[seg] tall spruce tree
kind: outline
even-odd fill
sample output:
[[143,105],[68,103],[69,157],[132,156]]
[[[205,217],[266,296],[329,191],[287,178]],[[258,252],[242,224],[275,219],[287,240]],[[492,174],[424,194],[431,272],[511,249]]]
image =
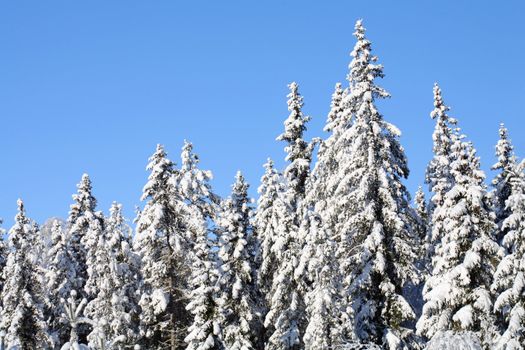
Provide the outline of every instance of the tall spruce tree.
[[418,333],[431,339],[435,336],[447,331],[476,333],[485,347],[490,348],[496,331],[494,325],[490,287],[499,252],[499,248],[493,237],[495,227],[493,214],[490,210],[484,180],[484,174],[480,169],[479,160],[471,143],[464,142],[462,135],[456,134],[451,148],[452,156],[449,171],[453,179],[453,186],[444,196],[442,204],[434,207],[433,218],[434,231],[437,227],[443,230],[440,234],[441,238],[435,247],[435,255],[432,261],[432,274],[426,282],[423,290],[425,303],[423,308],[422,315],[417,324]]
[[187,345],[186,349],[191,350],[218,350],[223,349],[221,337],[221,321],[216,300],[218,289],[218,279],[219,273],[217,267],[217,261],[212,251],[212,242],[209,237],[206,219],[199,210],[194,210],[194,216],[191,222],[192,230],[196,235],[196,239],[193,250],[195,255],[192,261],[192,274],[190,284],[191,290],[187,310],[190,311],[193,317],[193,321],[191,325],[188,329],[188,334],[185,339]]
[[137,218],[136,234],[134,244],[135,250],[142,259],[142,266],[141,270],[143,278],[142,294],[139,303],[142,309],[140,317],[143,340],[143,344],[146,348],[165,349],[173,349],[184,345],[184,341],[190,317],[186,309],[187,302],[185,293],[189,274],[187,262],[188,243],[186,237],[188,211],[182,197],[178,196],[179,191],[174,188],[172,177],[178,175],[173,163],[168,159],[163,147],[158,145],[156,151],[150,158],[147,169],[151,171],[148,181],[143,190],[142,200],[147,200],[146,205]]
[[506,216],[500,226],[501,232],[505,232],[501,242],[507,253],[498,266],[495,273],[492,288],[497,297],[494,304],[494,310],[498,318],[498,325],[502,331],[502,335],[497,340],[494,346],[495,349],[517,350],[525,348],[525,306],[525,176],[524,172],[525,162],[515,163],[513,167],[507,166],[505,177],[509,179],[507,197],[505,201],[505,210]]
[[[436,82],[433,89],[434,97],[434,109],[430,114],[431,118],[436,120],[435,128],[432,136],[433,140],[433,158],[427,166],[426,177],[426,181],[429,186],[429,191],[433,194],[430,200],[429,207],[431,216],[434,207],[443,204],[445,194],[453,187],[453,177],[450,173],[450,166],[452,159],[452,145],[454,141],[454,134],[453,129],[458,122],[448,115],[449,107],[445,105],[440,88]],[[439,239],[436,236],[434,240]]]
[[403,325],[415,316],[412,309],[402,295],[402,288],[408,280],[415,279],[414,264],[415,254],[413,250],[415,237],[410,224],[409,194],[401,181],[409,175],[404,151],[399,142],[400,132],[396,127],[385,121],[375,106],[375,99],[389,97],[388,93],[374,83],[375,78],[383,77],[383,67],[375,63],[378,59],[371,54],[371,43],[366,38],[362,22],[358,21],[355,25],[357,42],[351,54],[353,58],[348,76],[349,88],[342,102],[342,110],[339,114],[340,120],[329,138],[322,146],[314,173],[314,181],[312,193],[316,211],[320,214],[323,228],[336,244],[335,255],[340,273],[335,283],[340,284],[338,305],[342,328],[339,332],[344,339],[378,344],[393,349],[407,345],[410,332]]
[[139,286],[138,282],[140,278],[138,258],[131,250],[130,243],[130,227],[126,225],[125,221],[122,215],[122,208],[120,204],[114,202],[110,209],[110,216],[106,221],[104,234],[99,239],[95,248],[94,258],[95,266],[90,267],[91,275],[97,275],[97,292],[93,299],[87,304],[85,312],[87,317],[98,321],[97,325],[88,336],[89,344],[94,347],[99,347],[102,333],[106,349],[120,349],[126,346],[131,346],[136,343],[138,336],[138,316],[139,310],[136,293]]
[[277,236],[277,232],[282,229],[281,220],[284,211],[283,194],[285,188],[283,176],[275,169],[273,160],[268,159],[264,166],[265,172],[261,179],[261,184],[258,189],[259,196],[256,213],[254,217],[254,225],[260,244],[257,260],[258,274],[257,278],[259,291],[265,298],[265,315],[268,308],[270,292],[275,271],[276,257],[273,247]]
[[286,159],[289,163],[284,171],[285,189],[282,193],[282,205],[280,209],[279,228],[275,233],[275,237],[271,249],[275,257],[274,274],[269,293],[269,310],[266,315],[264,325],[270,335],[265,347],[267,349],[292,349],[301,347],[301,334],[304,328],[305,320],[305,308],[302,294],[294,274],[300,250],[303,244],[299,239],[298,230],[300,223],[300,207],[305,194],[305,186],[310,174],[310,166],[313,147],[316,141],[310,143],[304,140],[306,125],[310,118],[302,113],[303,99],[298,90],[298,83],[292,82],[289,86],[288,103],[289,117],[284,121],[285,131],[276,138],[287,143],[285,150],[287,154]]
[[69,216],[67,220],[69,241],[68,246],[72,259],[73,265],[76,269],[75,274],[74,289],[81,293],[82,296],[88,296],[84,290],[88,276],[87,273],[87,259],[86,236],[89,231],[94,229],[96,225],[100,224],[101,217],[95,213],[97,201],[92,194],[92,186],[90,178],[87,174],[83,174],[80,182],[77,186],[77,193],[72,196],[74,201],[70,208]]
[[33,254],[33,249],[38,228],[26,215],[23,202],[18,200],[18,212],[15,218],[15,223],[9,232],[9,253],[4,273],[5,283],[2,298],[2,305],[0,327],[5,333],[5,345],[10,349],[30,350],[35,349],[45,349],[51,346],[50,340],[47,333],[47,325],[44,319],[43,306],[43,301],[44,290],[39,277],[42,272],[38,264],[38,257]]
[[221,321],[221,334],[226,349],[253,349],[255,338],[253,330],[256,319],[253,260],[251,243],[253,244],[250,200],[248,196],[248,185],[240,172],[238,172],[232,190],[231,196],[223,201],[218,219],[219,249],[218,254],[219,258],[220,284],[220,292],[217,300]]
[[492,196],[493,207],[495,212],[498,229],[496,236],[497,241],[500,242],[506,234],[506,230],[502,228],[504,220],[510,216],[510,210],[506,205],[506,200],[511,196],[513,178],[518,175],[515,173],[517,162],[511,141],[508,136],[508,131],[504,124],[500,124],[499,133],[500,138],[497,143],[496,148],[496,156],[498,160],[492,167],[492,170],[499,171],[492,181],[492,185],[494,189]]
[[70,333],[67,325],[62,316],[64,312],[63,306],[61,300],[66,300],[74,288],[74,284],[76,280],[76,273],[77,269],[69,248],[69,240],[66,232],[59,221],[55,219],[52,229],[52,243],[48,254],[49,258],[49,264],[45,272],[46,283],[45,285],[47,290],[45,308],[46,321],[48,325],[48,330],[55,344],[59,345],[65,343],[69,338]]

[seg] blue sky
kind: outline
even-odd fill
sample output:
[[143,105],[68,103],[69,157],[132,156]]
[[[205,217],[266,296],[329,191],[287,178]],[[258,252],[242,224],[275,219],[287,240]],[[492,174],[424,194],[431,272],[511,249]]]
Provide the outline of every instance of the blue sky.
[[66,217],[75,187],[84,171],[91,175],[100,209],[106,211],[114,199],[124,204],[126,215],[132,219],[147,177],[146,162],[158,142],[164,144],[172,160],[178,161],[184,138],[193,142],[203,168],[213,170],[215,191],[226,196],[237,168],[244,172],[255,194],[266,158],[271,155],[281,167],[284,163],[283,144],[275,141],[288,114],[286,108],[287,83],[297,81],[305,101],[304,112],[312,116],[307,137],[326,136],[322,131],[335,83],[345,79],[350,52],[355,42],[352,33],[355,20],[362,17],[375,52],[385,67],[386,77],[380,82],[393,96],[379,106],[386,119],[400,127],[411,171],[407,184],[412,192],[424,181],[424,169],[431,156],[433,122],[428,115],[432,108],[432,85],[436,80],[441,85],[446,103],[452,106],[451,114],[459,119],[461,127],[477,147],[486,171],[494,161],[493,151],[499,122],[506,122],[519,156],[525,156],[524,88],[525,28],[522,17],[525,7],[522,1],[329,1],[18,1],[0,3],[0,162],[0,217],[4,217],[6,229],[12,224],[18,196],[25,200],[29,215],[40,222],[51,216]]

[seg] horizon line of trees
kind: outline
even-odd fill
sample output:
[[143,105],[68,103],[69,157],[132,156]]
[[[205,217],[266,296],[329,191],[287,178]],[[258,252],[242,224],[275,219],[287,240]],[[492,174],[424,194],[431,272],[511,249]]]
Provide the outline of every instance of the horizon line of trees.
[[420,186],[413,203],[404,183],[409,171],[398,128],[384,119],[374,103],[390,96],[375,80],[383,77],[383,67],[372,53],[361,19],[355,25],[356,44],[351,54],[347,88],[337,82],[324,130],[330,134],[326,139],[303,139],[309,118],[302,113],[303,101],[296,82],[289,84],[288,105],[289,115],[277,140],[285,143],[286,167],[280,171],[269,158],[258,190],[259,196],[256,206],[248,195],[248,183],[238,171],[229,197],[221,199],[210,186],[211,172],[199,168],[199,158],[188,141],[183,144],[180,167],[170,160],[160,144],[148,162],[149,177],[142,194],[143,208],[137,212],[135,231],[126,223],[120,203],[113,203],[107,216],[98,210],[88,174],[82,175],[66,221],[55,220],[41,227],[28,217],[20,199],[14,225],[9,231],[8,240],[0,242],[0,349],[177,349],[202,350],[445,349],[449,348],[514,350],[525,349],[525,162],[517,160],[506,128],[501,124],[496,150],[495,176],[489,189],[474,146],[461,131],[455,118],[450,117],[439,86],[434,86],[434,107],[430,116],[436,123],[433,135],[433,155],[426,172],[429,200]]

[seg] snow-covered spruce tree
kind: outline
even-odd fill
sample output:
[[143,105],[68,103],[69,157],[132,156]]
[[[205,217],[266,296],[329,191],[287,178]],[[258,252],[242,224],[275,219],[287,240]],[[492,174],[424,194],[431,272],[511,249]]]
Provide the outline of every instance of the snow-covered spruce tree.
[[150,157],[147,169],[151,171],[148,181],[143,190],[142,200],[147,200],[146,205],[137,218],[136,234],[134,244],[134,249],[143,261],[141,271],[143,278],[142,294],[139,303],[142,309],[140,317],[142,341],[144,348],[169,349],[184,346],[184,339],[187,333],[186,328],[191,318],[186,308],[187,301],[185,293],[189,275],[187,257],[189,250],[186,236],[188,211],[183,199],[173,187],[171,178],[178,175],[174,165],[168,158],[163,147],[159,144],[154,154]]
[[491,194],[492,198],[492,202],[496,217],[496,223],[498,226],[498,230],[496,236],[497,241],[500,242],[506,234],[505,230],[502,227],[504,221],[510,214],[510,209],[507,208],[506,203],[507,200],[511,194],[512,181],[514,176],[516,176],[515,169],[517,162],[511,141],[508,137],[508,129],[501,123],[499,130],[499,134],[500,138],[496,145],[496,156],[498,160],[492,167],[492,170],[498,171],[498,173],[492,181],[492,185],[494,190]]
[[86,296],[84,289],[87,278],[87,250],[85,244],[85,237],[88,231],[93,228],[91,223],[95,221],[99,222],[101,218],[95,215],[95,211],[97,203],[96,199],[92,196],[92,186],[90,178],[87,174],[83,174],[80,182],[77,186],[77,194],[72,195],[74,202],[70,207],[69,215],[67,220],[68,232],[68,248],[72,257],[73,265],[76,269],[75,274],[76,278],[73,282],[74,289],[81,293],[82,296]]
[[251,214],[252,210],[248,196],[248,185],[239,171],[236,176],[236,181],[233,186],[231,196],[223,201],[217,221],[219,238],[219,283],[220,289],[217,301],[219,315],[221,322],[221,335],[226,349],[245,350],[254,349],[254,334],[253,330],[256,319],[256,310],[254,298],[255,292],[252,249],[253,239],[252,235]]
[[450,331],[459,332],[476,332],[484,347],[490,348],[496,331],[492,314],[492,301],[490,293],[492,278],[498,258],[499,247],[492,237],[495,229],[494,216],[489,207],[487,193],[484,184],[484,174],[480,169],[479,160],[471,143],[465,142],[460,134],[454,136],[454,142],[451,148],[452,158],[450,173],[453,177],[453,186],[445,195],[442,204],[434,207],[433,220],[434,226],[439,222],[443,230],[441,238],[435,248],[435,254],[432,260],[432,274],[426,281],[423,292],[425,303],[423,307],[422,315],[417,324],[417,332],[430,339],[441,332]]
[[498,318],[498,324],[503,333],[494,346],[495,349],[501,349],[512,350],[525,349],[525,306],[525,175],[523,171],[525,163],[515,164],[513,168],[507,168],[506,176],[510,179],[510,186],[505,209],[507,215],[500,227],[505,234],[502,239],[502,244],[508,253],[500,262],[495,273],[492,288],[497,297],[493,306]]
[[[204,216],[206,220],[210,220],[214,218],[217,210],[217,205],[220,201],[219,197],[213,193],[210,182],[213,178],[212,171],[198,169],[199,159],[198,155],[193,152],[193,147],[192,143],[185,141],[182,149],[181,158],[181,168],[177,176],[172,177],[172,185],[178,188],[182,196],[187,204],[196,208]],[[188,237],[189,241],[194,243],[195,237]]]
[[455,119],[450,117],[447,113],[450,109],[443,101],[441,90],[436,82],[433,89],[434,99],[434,109],[430,114],[431,118],[437,120],[433,134],[433,150],[434,156],[427,166],[426,175],[426,182],[429,186],[431,197],[429,203],[429,215],[432,219],[433,225],[430,239],[429,254],[433,255],[433,246],[440,240],[443,229],[440,222],[433,219],[434,208],[443,205],[445,195],[452,187],[454,183],[454,179],[450,172],[450,165],[452,161],[452,145],[454,141],[454,134],[453,129],[457,122]]
[[93,328],[88,337],[89,345],[96,348],[102,339],[100,335],[104,335],[105,349],[120,349],[125,346],[132,346],[138,338],[138,316],[139,310],[136,292],[139,286],[138,257],[130,250],[130,228],[126,224],[122,214],[121,204],[114,203],[110,209],[110,217],[106,220],[105,231],[99,238],[93,249],[93,266],[88,262],[88,271],[91,278],[96,281],[97,287],[96,293],[91,301],[87,304],[85,312],[87,317],[97,321],[97,328]]
[[33,255],[32,249],[38,228],[26,215],[23,202],[18,200],[18,212],[15,218],[15,223],[9,233],[9,253],[7,263],[4,272],[5,283],[2,298],[0,329],[5,332],[5,343],[8,349],[15,348],[23,350],[46,349],[51,346],[47,333],[47,326],[44,319],[43,310],[43,288],[39,277],[42,272],[37,263],[38,258]]
[[329,231],[321,228],[321,221],[318,215],[309,210],[306,214],[309,229],[306,243],[306,247],[312,248],[308,261],[308,267],[307,271],[311,274],[307,277],[310,282],[308,290],[305,295],[306,312],[308,316],[307,326],[304,332],[303,340],[304,348],[308,350],[325,349],[329,349],[336,344],[340,344],[341,341],[339,312],[337,308],[337,300],[338,285],[335,284],[338,280],[335,276],[338,270],[337,262],[334,255],[335,251],[335,245],[333,240],[327,236]]
[[322,229],[327,231],[325,235],[335,242],[335,253],[337,273],[335,285],[340,283],[337,314],[341,316],[341,329],[334,331],[342,336],[337,342],[355,341],[378,344],[390,349],[395,349],[409,346],[410,331],[402,325],[414,317],[413,311],[402,295],[402,288],[406,282],[416,277],[414,270],[414,242],[416,238],[411,226],[409,195],[402,181],[409,174],[403,149],[399,142],[400,132],[396,127],[385,121],[375,106],[375,99],[389,97],[388,93],[374,83],[375,78],[383,77],[383,66],[375,63],[378,59],[371,54],[371,43],[365,37],[365,31],[362,22],[358,21],[355,28],[356,44],[351,54],[353,58],[348,76],[349,88],[342,102],[342,111],[329,139],[322,145],[317,165],[314,170],[312,190],[309,194],[308,203],[315,203],[314,209],[322,218]]
[[[257,278],[258,288],[260,293],[265,296],[269,296],[275,270],[276,258],[272,248],[275,242],[277,236],[276,232],[282,228],[281,221],[282,213],[284,210],[284,204],[282,198],[282,194],[284,191],[284,181],[281,174],[275,169],[273,160],[268,159],[264,166],[265,172],[261,179],[261,184],[258,189],[259,197],[257,205],[257,210],[254,217],[254,228],[257,232],[257,236],[260,242],[257,259],[258,274]],[[265,308],[267,313],[268,302],[266,302]]]
[[288,104],[289,116],[284,122],[285,130],[276,139],[287,143],[285,150],[287,154],[286,159],[289,163],[284,171],[285,189],[281,194],[283,203],[275,209],[279,210],[278,228],[274,233],[273,244],[270,249],[275,258],[272,282],[267,298],[269,309],[264,321],[266,332],[269,337],[265,345],[265,349],[290,349],[302,347],[301,342],[301,334],[304,328],[305,320],[305,308],[301,293],[300,287],[294,275],[302,242],[299,241],[298,230],[300,223],[300,206],[305,194],[305,185],[310,173],[310,166],[313,148],[316,142],[308,143],[303,137],[309,117],[302,115],[303,99],[299,93],[297,83],[293,82],[289,86]]
[[46,285],[47,294],[46,292],[45,315],[49,333],[52,338],[54,343],[58,345],[63,344],[69,339],[69,330],[61,317],[64,311],[60,300],[67,299],[74,288],[74,283],[76,279],[76,272],[75,263],[68,248],[68,241],[66,233],[59,220],[55,220],[52,228],[51,247],[48,253],[49,260],[49,264],[45,273]]
[[139,317],[140,309],[138,302],[141,278],[140,269],[140,257],[132,250],[132,230],[123,216],[121,204],[114,202],[110,209],[110,215],[106,222],[106,235],[113,262],[111,266],[112,268],[112,277],[115,281],[115,290],[112,298],[113,314],[108,321],[111,330],[111,334],[114,338],[118,335],[125,336],[128,345],[137,340],[138,335]]
[[215,299],[218,291],[217,284],[218,273],[216,256],[212,252],[211,242],[208,233],[208,225],[204,216],[194,207],[194,216],[190,223],[191,227],[190,229],[195,233],[196,239],[193,250],[194,254],[192,261],[192,272],[190,286],[191,291],[189,297],[190,301],[186,308],[193,316],[193,321],[188,330],[188,334],[185,339],[188,350],[219,350],[223,348],[220,337],[221,333],[220,325],[221,321],[218,312],[218,307]]

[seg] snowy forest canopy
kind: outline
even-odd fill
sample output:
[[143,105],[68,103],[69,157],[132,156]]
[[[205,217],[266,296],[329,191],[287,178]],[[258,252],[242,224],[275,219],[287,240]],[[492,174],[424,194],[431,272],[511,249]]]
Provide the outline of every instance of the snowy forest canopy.
[[134,231],[123,217],[121,204],[113,203],[107,217],[98,209],[88,174],[82,176],[66,222],[55,220],[41,227],[27,216],[23,202],[19,200],[15,223],[0,246],[0,349],[186,349],[190,350],[459,349],[525,350],[525,162],[517,160],[506,128],[501,124],[496,150],[495,176],[488,185],[474,146],[459,128],[457,119],[450,117],[439,86],[434,86],[434,105],[429,116],[434,120],[433,157],[429,161],[424,181],[429,191],[418,188],[413,201],[404,184],[409,172],[398,129],[384,119],[375,102],[390,96],[375,80],[383,77],[383,66],[377,62],[361,21],[355,25],[355,43],[346,84],[336,83],[325,128],[328,138],[307,140],[303,137],[309,118],[302,113],[303,101],[296,83],[289,84],[288,107],[289,115],[277,140],[285,143],[286,168],[276,169],[272,160],[265,162],[256,204],[248,197],[248,185],[240,171],[235,178],[230,197],[221,199],[210,186],[211,172],[199,168],[199,159],[188,141],[183,145],[180,167],[170,160],[160,144],[148,162],[149,179],[143,189],[143,208],[137,212]]

